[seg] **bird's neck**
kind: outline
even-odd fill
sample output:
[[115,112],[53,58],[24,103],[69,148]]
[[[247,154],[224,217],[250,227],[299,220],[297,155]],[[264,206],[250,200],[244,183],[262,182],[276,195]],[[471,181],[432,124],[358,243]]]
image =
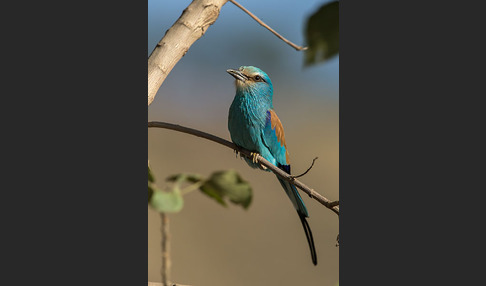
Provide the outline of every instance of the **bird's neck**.
[[266,112],[267,109],[273,108],[273,104],[272,100],[273,96],[271,90],[267,90],[255,88],[236,88],[236,97],[243,101],[247,101],[260,108],[264,108]]
[[272,97],[257,93],[251,90],[237,90],[236,93],[233,104],[235,108],[239,110],[243,114],[246,119],[251,121],[255,123],[258,122],[264,126],[268,110],[273,108]]

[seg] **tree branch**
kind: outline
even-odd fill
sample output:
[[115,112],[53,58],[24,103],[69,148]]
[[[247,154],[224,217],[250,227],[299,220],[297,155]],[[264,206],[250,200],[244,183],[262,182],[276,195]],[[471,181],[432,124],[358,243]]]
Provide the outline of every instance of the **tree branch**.
[[179,18],[166,33],[152,52],[148,59],[148,106],[152,103],[158,90],[167,76],[179,60],[185,55],[192,44],[197,40],[203,36],[206,31],[217,19],[221,8],[228,0],[194,0],[183,12]]
[[[278,176],[287,181],[293,184],[314,199],[331,210],[339,216],[339,201],[331,201],[318,193],[312,189],[274,165],[261,156],[259,155],[256,159],[258,163],[262,164]],[[241,154],[250,159],[252,158],[252,152],[246,149],[242,148],[231,142],[216,136],[194,129],[170,123],[152,121],[148,123],[148,127],[154,127],[168,129],[204,138],[220,144],[237,151]]]
[[[148,282],[148,286],[166,286],[163,283],[153,282]],[[191,285],[186,285],[178,284],[171,282],[170,281],[169,286],[189,286]]]
[[261,25],[267,29],[275,35],[286,43],[291,46],[298,51],[305,50],[309,49],[306,47],[299,46],[293,43],[282,36],[266,24],[256,16],[237,2],[233,0],[228,0],[246,13]]

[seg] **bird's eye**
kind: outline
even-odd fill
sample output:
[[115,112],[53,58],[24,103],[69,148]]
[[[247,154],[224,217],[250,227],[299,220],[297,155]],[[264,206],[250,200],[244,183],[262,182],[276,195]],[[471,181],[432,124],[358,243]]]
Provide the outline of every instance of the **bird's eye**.
[[256,74],[255,79],[257,81],[261,80],[261,78],[258,74],[257,76]]

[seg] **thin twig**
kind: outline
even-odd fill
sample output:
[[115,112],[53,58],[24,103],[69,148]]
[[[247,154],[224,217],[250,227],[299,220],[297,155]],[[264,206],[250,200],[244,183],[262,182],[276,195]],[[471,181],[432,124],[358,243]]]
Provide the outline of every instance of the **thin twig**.
[[170,260],[170,255],[169,246],[170,248],[169,239],[169,221],[166,213],[160,212],[161,222],[161,237],[162,259],[162,265],[161,270],[162,284],[165,286],[169,286],[171,261]]
[[309,49],[306,47],[299,46],[293,43],[282,36],[266,24],[256,16],[237,2],[233,0],[229,0],[227,1],[231,2],[245,12],[256,21],[275,35],[286,43],[288,44],[298,51],[305,50]]
[[311,166],[303,173],[299,175],[295,176],[290,176],[295,179],[296,178],[302,177],[303,176],[309,172],[312,168],[316,159],[318,159],[318,157],[315,157],[312,162]]
[[334,201],[329,204],[332,206],[338,206],[339,205],[339,201]]
[[181,195],[184,195],[188,193],[198,189],[205,183],[204,180],[201,180],[201,181],[190,185],[186,187],[180,191]]
[[[148,282],[148,286],[164,286],[164,284],[163,283],[155,282]],[[189,285],[185,285],[179,284],[172,282],[170,282],[169,285],[172,286],[191,286]]]
[[[310,196],[312,198],[316,200],[331,210],[339,216],[339,206],[335,205],[336,202],[331,201],[318,193],[271,163],[261,156],[259,154],[256,158],[257,162],[265,166],[278,176],[286,181],[290,182]],[[148,127],[152,127],[163,128],[172,130],[196,136],[207,139],[220,144],[237,151],[238,152],[248,158],[252,159],[252,152],[246,149],[242,148],[231,142],[211,134],[206,133],[198,130],[170,123],[152,121],[148,123]]]

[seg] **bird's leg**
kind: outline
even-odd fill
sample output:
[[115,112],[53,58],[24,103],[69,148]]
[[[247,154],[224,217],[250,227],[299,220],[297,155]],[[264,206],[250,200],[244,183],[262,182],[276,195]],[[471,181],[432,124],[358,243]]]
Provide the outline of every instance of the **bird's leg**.
[[244,157],[243,156],[241,152],[240,147],[237,146],[234,150],[233,148],[234,154],[235,152],[235,156],[237,159],[239,154],[240,159]]
[[267,168],[267,167],[261,164],[258,164],[258,156],[260,156],[259,154],[255,152],[251,152],[252,161],[253,163],[258,165],[262,170],[266,170]]

